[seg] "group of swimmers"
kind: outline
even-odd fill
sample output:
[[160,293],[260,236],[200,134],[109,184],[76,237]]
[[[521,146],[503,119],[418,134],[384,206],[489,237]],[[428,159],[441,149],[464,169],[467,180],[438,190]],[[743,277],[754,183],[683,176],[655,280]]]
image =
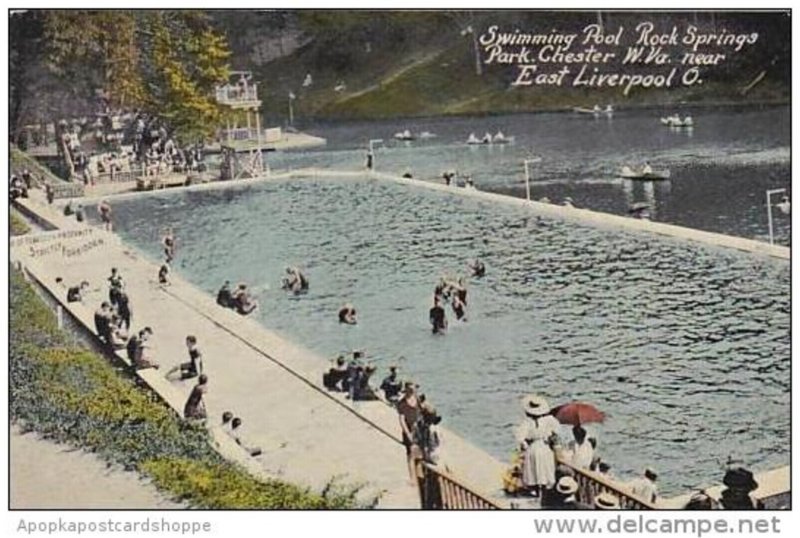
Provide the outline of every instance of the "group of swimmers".
[[363,351],[358,350],[353,352],[349,361],[341,354],[337,357],[327,372],[323,373],[323,386],[329,390],[337,392],[345,392],[351,401],[366,401],[379,399],[368,382],[376,369],[374,365],[364,363],[365,355]]
[[246,284],[240,283],[235,290],[231,291],[231,285],[230,281],[225,281],[223,285],[218,292],[216,299],[217,304],[225,308],[231,308],[241,315],[247,315],[251,313],[258,307],[258,303],[254,298],[248,289]]
[[[231,282],[226,280],[217,293],[216,300],[217,304],[225,308],[231,308],[241,315],[248,315],[258,308],[258,302],[246,284],[240,283],[235,290],[231,288]],[[309,287],[309,280],[299,268],[288,266],[286,270],[287,276],[282,279],[282,288],[295,294],[306,293]],[[345,323],[355,324],[355,309],[350,305],[345,305],[340,313],[340,320]]]
[[[449,302],[454,314],[459,321],[467,321],[466,315],[467,299],[467,288],[462,276],[455,280],[442,277],[434,290],[433,306],[429,311],[429,320],[434,334],[444,334],[447,329],[447,318],[443,304]],[[478,259],[468,262],[468,267],[472,276],[478,278],[484,277],[486,270],[484,263]]]

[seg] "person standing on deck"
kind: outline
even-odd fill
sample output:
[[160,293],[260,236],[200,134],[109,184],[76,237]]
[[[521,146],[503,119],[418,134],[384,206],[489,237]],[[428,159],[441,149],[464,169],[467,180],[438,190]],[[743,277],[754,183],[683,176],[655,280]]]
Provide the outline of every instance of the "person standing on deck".
[[118,302],[118,298],[119,294],[124,290],[124,282],[121,275],[118,272],[117,268],[112,268],[110,277],[108,279],[110,287],[109,290],[109,300],[112,305],[116,306]]
[[632,481],[629,486],[633,494],[651,503],[656,503],[658,492],[656,484],[657,476],[656,472],[651,468],[646,468],[642,476]]
[[107,200],[102,200],[98,205],[97,209],[102,221],[104,229],[107,231],[112,231],[112,221],[111,217],[112,211],[111,207]]
[[173,232],[171,228],[168,228],[162,240],[162,244],[167,264],[171,264],[175,256],[176,244],[176,239]]
[[110,345],[111,341],[111,319],[112,315],[111,310],[111,305],[107,302],[103,302],[98,310],[94,313],[94,322],[96,331],[99,337],[105,344]]
[[533,496],[541,496],[545,488],[550,489],[555,483],[555,455],[551,447],[554,438],[559,427],[557,419],[550,414],[550,407],[544,398],[533,395],[529,395],[521,400],[526,417],[522,424],[518,427],[517,435],[523,455],[522,470],[522,479],[524,487],[530,491]]
[[403,394],[396,407],[398,412],[402,435],[402,441],[406,451],[410,479],[415,485],[417,480],[416,465],[417,461],[422,458],[422,452],[419,443],[418,429],[422,416],[420,404],[416,394],[414,384],[410,382],[406,382],[403,390]]
[[579,469],[589,469],[594,457],[594,448],[589,440],[587,440],[587,433],[585,429],[577,424],[572,430],[575,442],[571,462],[573,466]]
[[121,320],[121,324],[124,324],[128,332],[130,329],[132,314],[129,297],[124,290],[121,289],[117,294],[117,313]]

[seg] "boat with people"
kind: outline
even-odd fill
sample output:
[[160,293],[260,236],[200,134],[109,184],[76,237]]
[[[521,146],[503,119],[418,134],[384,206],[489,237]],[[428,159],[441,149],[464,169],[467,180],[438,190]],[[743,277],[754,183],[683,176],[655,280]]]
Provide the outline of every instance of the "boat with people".
[[492,144],[506,144],[510,143],[514,141],[514,136],[506,137],[502,132],[498,130],[498,131],[492,138]]
[[613,116],[614,110],[613,106],[611,104],[607,104],[604,108],[597,104],[595,104],[592,108],[578,107],[573,107],[573,111],[577,113],[584,114],[590,114],[598,118],[601,115],[605,115],[609,117]]
[[515,137],[511,136],[506,136],[500,130],[494,135],[488,132],[486,132],[482,138],[478,138],[474,133],[471,132],[466,142],[467,145],[481,145],[504,144],[514,143]]
[[416,139],[416,136],[411,133],[410,130],[406,129],[406,130],[399,132],[395,133],[394,136],[395,139],[403,141],[412,141]]
[[687,115],[682,120],[678,114],[673,114],[673,115],[665,117],[660,118],[661,124],[669,127],[682,128],[691,128],[695,125],[692,117]]
[[649,164],[645,164],[640,171],[636,171],[629,166],[623,166],[618,176],[625,179],[651,181],[652,180],[665,180],[670,178],[670,170],[655,170],[651,168]]

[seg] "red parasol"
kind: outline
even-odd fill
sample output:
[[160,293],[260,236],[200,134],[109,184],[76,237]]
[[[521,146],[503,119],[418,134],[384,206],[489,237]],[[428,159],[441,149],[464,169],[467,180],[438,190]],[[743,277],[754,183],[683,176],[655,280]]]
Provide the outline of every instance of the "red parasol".
[[559,406],[551,411],[561,424],[578,425],[589,423],[600,423],[604,421],[605,417],[604,413],[591,404],[575,401]]

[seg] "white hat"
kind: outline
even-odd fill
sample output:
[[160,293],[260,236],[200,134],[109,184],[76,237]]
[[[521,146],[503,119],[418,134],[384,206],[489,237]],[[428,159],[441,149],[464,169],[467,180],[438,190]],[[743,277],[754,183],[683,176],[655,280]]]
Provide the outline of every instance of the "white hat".
[[566,495],[571,495],[576,493],[578,489],[578,484],[575,479],[570,476],[564,476],[559,479],[556,485],[556,492]]
[[528,395],[522,399],[523,408],[526,414],[533,417],[544,416],[550,412],[550,408],[547,402],[543,397],[535,395]]
[[620,506],[618,498],[612,494],[604,492],[599,494],[594,497],[594,505],[595,509],[602,510],[616,510],[620,509]]

